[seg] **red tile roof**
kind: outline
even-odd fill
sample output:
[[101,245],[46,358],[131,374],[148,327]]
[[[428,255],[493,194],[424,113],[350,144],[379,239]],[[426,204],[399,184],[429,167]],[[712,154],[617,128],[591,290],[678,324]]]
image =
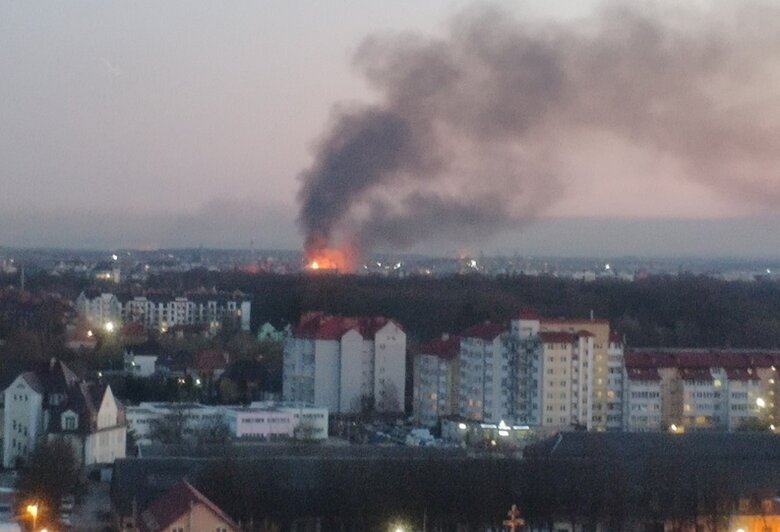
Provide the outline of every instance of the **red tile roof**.
[[207,351],[204,351],[198,354],[196,362],[196,368],[199,373],[212,373],[217,370],[223,370],[226,368],[228,359],[227,353],[215,350],[211,350]]
[[498,336],[507,331],[507,328],[502,324],[486,322],[484,323],[472,326],[463,331],[460,335],[463,338],[479,338],[479,339],[492,341]]
[[378,331],[389,323],[393,323],[401,329],[403,328],[395,321],[381,316],[371,317],[348,317],[329,315],[319,312],[311,312],[303,315],[299,323],[293,330],[293,337],[326,340],[338,340],[351,329],[357,330],[363,337],[368,339],[373,338]]
[[201,504],[222,520],[235,531],[239,530],[238,525],[218,507],[190,484],[182,480],[162,496],[154,500],[151,504],[140,516],[139,528],[140,532],[155,532],[164,530],[190,510],[192,505]]
[[432,355],[448,359],[456,357],[459,353],[460,349],[460,338],[457,336],[453,336],[446,339],[438,339],[420,345],[419,350],[419,354]]
[[533,310],[529,309],[521,309],[518,314],[518,318],[522,320],[539,320],[539,315]]

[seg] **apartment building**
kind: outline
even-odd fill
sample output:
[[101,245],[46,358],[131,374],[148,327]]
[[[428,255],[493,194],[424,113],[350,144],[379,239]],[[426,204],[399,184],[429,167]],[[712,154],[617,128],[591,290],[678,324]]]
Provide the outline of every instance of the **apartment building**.
[[[589,361],[588,372],[591,417],[587,424],[589,429],[601,431],[608,428],[608,417],[615,410],[610,410],[610,402],[614,403],[614,396],[610,399],[609,371],[610,367],[610,340],[611,332],[609,320],[591,319],[574,320],[570,319],[546,319],[540,319],[540,332],[565,332],[577,334],[583,331],[592,334],[592,361]],[[613,365],[620,357],[617,348],[612,351]]]
[[413,412],[418,423],[427,426],[435,426],[440,418],[455,415],[458,411],[458,394],[460,337],[445,335],[440,339],[420,345],[418,355],[414,357],[413,396]]
[[[424,352],[442,348],[438,342],[427,343],[415,359],[415,415],[423,424],[432,425],[439,416],[456,415],[464,420],[491,423],[501,422],[533,426],[551,432],[579,427],[591,430],[618,430],[622,427],[623,345],[621,338],[610,337],[608,322],[593,320],[545,320],[528,311],[523,311],[507,324],[485,323],[473,326],[460,333],[459,351],[445,356]],[[444,391],[455,390],[447,398],[457,397],[457,407],[450,411],[440,397]],[[596,376],[598,356],[604,370]],[[593,414],[596,403],[602,405],[599,415]],[[433,396],[439,404],[433,404]]]
[[215,330],[229,321],[237,324],[241,330],[249,331],[251,320],[251,301],[241,293],[203,293],[199,292],[178,296],[163,294],[151,294],[136,296],[116,295],[108,293],[81,292],[76,301],[77,312],[95,327],[103,326],[107,323],[139,323],[147,330],[154,330],[165,332],[172,327],[192,325],[208,325]]
[[508,359],[504,338],[508,333],[505,324],[485,323],[466,328],[460,335],[458,402],[458,415],[466,419],[480,421],[496,421],[508,418],[510,411],[511,383],[507,382]]
[[[778,407],[774,398],[778,390],[776,364],[780,354],[772,352],[691,350],[643,350],[627,354],[625,358],[624,414],[626,430],[664,430],[679,431],[736,430],[745,425],[760,423],[774,426],[777,421]],[[655,410],[651,411],[652,419],[645,420],[637,417],[640,412],[645,412],[646,395],[637,395],[641,391],[660,395],[660,406],[652,406],[661,410],[660,426],[655,425]],[[639,377],[648,375],[652,377],[644,381]]]
[[625,364],[624,375],[622,380],[624,385],[622,392],[623,402],[623,429],[630,432],[654,432],[663,430],[661,406],[661,376],[657,368],[647,363],[643,358],[627,353],[625,357]]
[[99,328],[103,328],[110,324],[109,328],[118,325],[122,319],[122,304],[114,294],[109,293],[87,292],[81,292],[75,301],[75,305],[78,315],[86,320],[92,327]]
[[371,407],[379,412],[404,412],[406,364],[406,334],[397,322],[383,317],[342,317],[316,312],[305,314],[284,343],[283,392],[284,400],[310,403],[341,413],[354,413]]
[[592,429],[592,396],[591,392],[593,359],[593,334],[583,330],[577,333],[559,332],[539,332],[542,347],[543,373],[541,377],[542,389],[542,397],[541,426],[548,429],[562,429],[577,427]]

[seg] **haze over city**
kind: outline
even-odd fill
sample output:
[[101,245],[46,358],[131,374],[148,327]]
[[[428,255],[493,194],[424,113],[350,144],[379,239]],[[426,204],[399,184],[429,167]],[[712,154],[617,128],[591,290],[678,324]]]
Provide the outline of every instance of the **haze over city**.
[[[592,2],[512,2],[478,3],[439,0],[423,3],[236,3],[229,8],[204,2],[129,5],[116,2],[81,2],[76,4],[6,3],[0,11],[0,245],[32,247],[250,247],[300,249],[312,232],[359,241],[362,248],[449,254],[459,249],[556,255],[778,255],[778,105],[773,98],[780,58],[774,30],[780,10],[759,2],[630,5]],[[386,148],[390,156],[379,170],[344,163],[344,143],[377,115],[376,142],[360,149]],[[333,191],[333,182],[342,183],[336,201],[323,207],[316,186]],[[399,120],[404,132],[393,146],[385,126]]]

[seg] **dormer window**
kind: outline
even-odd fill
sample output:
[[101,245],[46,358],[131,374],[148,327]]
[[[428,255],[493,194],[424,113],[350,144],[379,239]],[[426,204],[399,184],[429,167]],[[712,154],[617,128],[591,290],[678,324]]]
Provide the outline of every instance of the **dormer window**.
[[49,398],[49,401],[50,405],[55,406],[59,405],[63,400],[63,395],[61,394],[51,394]]
[[62,414],[62,426],[63,430],[76,430],[78,417],[73,411],[68,411]]

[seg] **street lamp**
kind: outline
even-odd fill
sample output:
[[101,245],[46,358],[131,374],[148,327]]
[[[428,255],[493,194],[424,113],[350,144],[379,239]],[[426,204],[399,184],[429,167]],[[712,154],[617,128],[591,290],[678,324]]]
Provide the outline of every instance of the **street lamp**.
[[33,529],[35,529],[37,524],[37,519],[39,508],[37,503],[33,504],[31,504],[27,505],[26,510],[28,514],[32,516],[33,522]]

